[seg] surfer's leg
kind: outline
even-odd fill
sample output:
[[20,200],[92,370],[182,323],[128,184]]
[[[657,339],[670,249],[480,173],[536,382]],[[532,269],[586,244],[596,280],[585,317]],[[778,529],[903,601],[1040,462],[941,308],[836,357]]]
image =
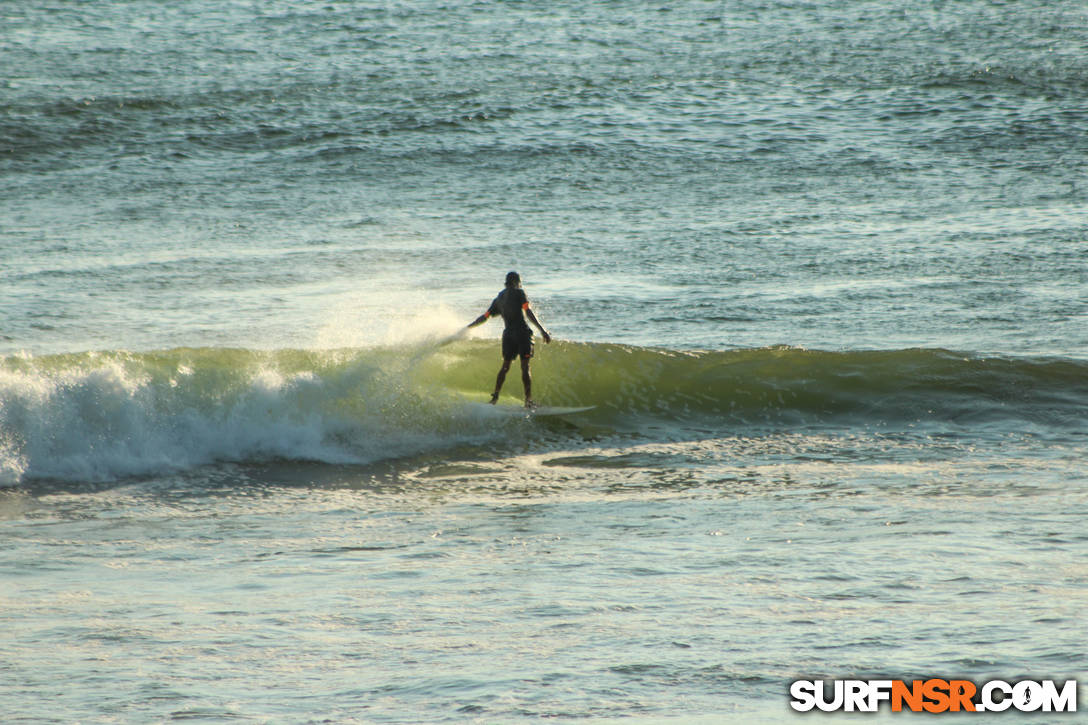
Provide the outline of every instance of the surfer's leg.
[[505,380],[506,375],[509,369],[511,362],[509,359],[504,359],[503,363],[499,371],[497,376],[495,388],[490,401],[494,405],[497,401]]
[[531,358],[528,356],[522,356],[521,361],[522,379],[524,390],[526,407],[531,407],[533,404],[531,393],[531,383],[530,362]]

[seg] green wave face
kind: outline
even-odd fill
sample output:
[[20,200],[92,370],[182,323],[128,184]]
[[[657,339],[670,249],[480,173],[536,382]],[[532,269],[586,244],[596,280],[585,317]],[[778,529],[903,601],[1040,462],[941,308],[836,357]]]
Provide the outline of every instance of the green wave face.
[[[1083,424],[1083,408],[1088,399],[1088,364],[1076,360],[996,357],[966,357],[946,350],[918,349],[891,351],[824,352],[789,348],[774,348],[702,353],[596,344],[561,343],[536,362],[534,386],[540,398],[557,405],[595,405],[616,415],[652,415],[680,421],[689,416],[721,416],[733,423],[815,423],[846,419],[859,423],[923,421],[1028,421],[1051,425]],[[484,350],[472,348],[444,372],[452,385],[467,385],[490,360]]]

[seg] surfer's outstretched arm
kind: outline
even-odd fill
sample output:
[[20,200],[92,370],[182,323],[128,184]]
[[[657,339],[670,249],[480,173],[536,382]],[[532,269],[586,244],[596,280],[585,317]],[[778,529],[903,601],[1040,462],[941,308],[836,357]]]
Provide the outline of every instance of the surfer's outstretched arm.
[[489,319],[489,315],[486,311],[485,313],[481,315],[470,323],[468,324],[467,328],[472,328],[482,324]]
[[545,329],[536,316],[531,307],[526,307],[525,312],[527,317],[540,331],[543,339],[545,343],[550,343],[551,337],[549,333]]

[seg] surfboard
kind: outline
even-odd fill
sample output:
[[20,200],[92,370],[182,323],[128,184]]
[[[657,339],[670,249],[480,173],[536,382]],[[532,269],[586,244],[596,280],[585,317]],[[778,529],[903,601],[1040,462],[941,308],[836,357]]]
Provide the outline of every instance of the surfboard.
[[534,408],[526,408],[522,406],[505,405],[503,404],[493,405],[486,403],[474,404],[482,413],[515,417],[551,417],[583,413],[595,409],[596,406],[565,407],[559,406],[538,406]]
[[536,408],[528,409],[522,408],[522,410],[532,416],[539,417],[569,415],[581,413],[592,410],[597,406],[592,406],[572,407],[550,406],[537,406]]

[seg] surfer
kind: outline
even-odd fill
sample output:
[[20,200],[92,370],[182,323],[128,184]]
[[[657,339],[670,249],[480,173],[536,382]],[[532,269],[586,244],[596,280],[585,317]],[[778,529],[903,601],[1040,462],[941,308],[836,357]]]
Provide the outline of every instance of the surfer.
[[525,292],[521,287],[521,280],[518,272],[512,271],[506,275],[505,287],[496,297],[486,312],[469,324],[468,329],[482,324],[492,316],[502,315],[505,325],[502,341],[502,352],[503,362],[497,376],[495,387],[490,400],[491,404],[496,404],[507,373],[513,360],[520,356],[526,408],[536,407],[531,395],[530,361],[534,352],[533,332],[528,323],[529,321],[539,329],[545,343],[550,343],[551,337],[539,321],[531,308]]

